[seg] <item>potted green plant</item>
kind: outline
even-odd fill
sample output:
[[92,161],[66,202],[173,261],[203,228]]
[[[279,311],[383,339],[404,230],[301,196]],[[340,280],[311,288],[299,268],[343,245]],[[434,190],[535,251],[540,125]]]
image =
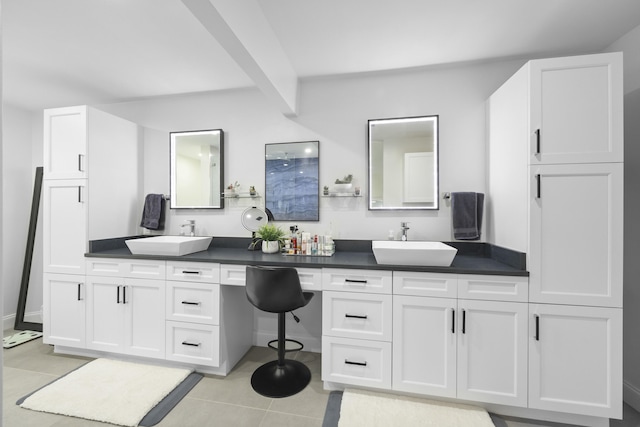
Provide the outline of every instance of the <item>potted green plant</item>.
[[278,227],[272,224],[265,224],[260,227],[256,232],[257,237],[262,238],[262,251],[265,253],[277,253],[280,249],[280,243],[282,243],[285,235],[284,231]]
[[346,175],[343,179],[336,179],[335,181],[334,188],[337,192],[341,192],[348,191],[351,189],[352,185],[353,175],[349,174],[350,175]]

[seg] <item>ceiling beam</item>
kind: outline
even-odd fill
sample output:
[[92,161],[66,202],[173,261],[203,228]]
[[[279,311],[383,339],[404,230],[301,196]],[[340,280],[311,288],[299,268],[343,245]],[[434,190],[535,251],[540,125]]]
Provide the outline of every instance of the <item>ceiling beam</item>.
[[253,81],[256,85],[278,108],[285,116],[297,116],[297,106],[298,78],[288,58],[258,4],[255,0],[181,0],[206,29],[229,54],[232,58]]

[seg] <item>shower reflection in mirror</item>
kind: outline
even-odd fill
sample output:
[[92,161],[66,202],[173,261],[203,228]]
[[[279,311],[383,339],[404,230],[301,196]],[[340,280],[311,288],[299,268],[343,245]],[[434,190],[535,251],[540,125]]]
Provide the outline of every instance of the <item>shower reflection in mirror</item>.
[[265,207],[271,211],[275,221],[319,221],[319,141],[297,142],[269,144],[265,144]]
[[369,210],[434,210],[439,208],[438,199],[438,115],[430,116],[368,120],[369,186]]
[[190,208],[202,208],[217,209],[224,208],[224,200],[222,196],[224,171],[224,132],[220,129],[210,130],[175,132],[170,132],[170,166],[171,208],[185,209]]

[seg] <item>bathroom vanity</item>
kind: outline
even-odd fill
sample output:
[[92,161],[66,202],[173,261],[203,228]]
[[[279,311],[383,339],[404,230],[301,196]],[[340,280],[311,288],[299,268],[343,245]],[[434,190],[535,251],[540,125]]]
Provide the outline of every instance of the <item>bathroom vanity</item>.
[[[106,126],[133,137],[130,123],[80,107],[45,111],[45,149],[44,294],[44,341],[63,353],[138,358],[194,367],[203,372],[226,375],[251,346],[266,342],[255,332],[261,321],[247,300],[243,289],[247,264],[297,267],[304,289],[320,293],[314,299],[321,312],[312,321],[322,325],[308,349],[322,352],[322,378],[326,388],[362,387],[474,403],[500,414],[590,426],[608,426],[608,419],[622,417],[622,182],[623,160],[622,121],[622,59],[619,53],[530,61],[489,98],[487,243],[449,243],[459,249],[450,268],[377,264],[368,241],[336,241],[336,253],[330,257],[283,256],[245,250],[250,239],[214,237],[208,250],[182,256],[132,255],[118,236],[135,236],[128,224],[119,224],[110,208],[127,209],[142,198],[132,194],[128,202],[103,204],[105,198],[90,177],[106,162],[92,163],[94,141]],[[79,155],[71,150],[68,175],[47,164],[67,149],[56,143],[69,135],[77,135],[88,150]]]

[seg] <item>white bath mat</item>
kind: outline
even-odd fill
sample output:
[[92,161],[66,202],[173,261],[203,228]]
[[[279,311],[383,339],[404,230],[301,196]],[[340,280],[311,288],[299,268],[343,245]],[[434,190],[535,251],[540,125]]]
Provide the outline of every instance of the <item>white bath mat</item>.
[[189,376],[191,371],[187,369],[170,368],[104,359],[96,359],[42,388],[18,402],[21,407],[37,411],[53,413],[126,426],[138,426],[142,419],[160,402]]
[[468,405],[453,404],[424,399],[359,390],[346,389],[344,393],[340,410],[339,427],[384,427],[395,426],[410,427],[414,426],[427,427],[495,427],[489,415],[484,409]]

